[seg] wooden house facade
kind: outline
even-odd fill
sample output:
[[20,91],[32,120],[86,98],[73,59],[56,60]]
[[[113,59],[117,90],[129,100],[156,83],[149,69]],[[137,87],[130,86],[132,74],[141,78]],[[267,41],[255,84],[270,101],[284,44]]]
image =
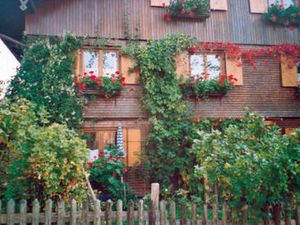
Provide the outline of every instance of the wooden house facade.
[[[95,100],[89,102],[84,109],[84,131],[93,135],[93,147],[102,148],[108,144],[115,142],[117,127],[123,126],[124,146],[128,150],[126,162],[132,171],[127,178],[134,191],[139,195],[146,194],[150,187],[143,179],[141,161],[138,157],[150,127],[147,116],[140,103],[141,89],[139,82],[139,73],[128,70],[132,64],[131,60],[120,55],[120,47],[125,44],[129,37],[143,44],[150,40],[163,38],[172,33],[179,32],[196,38],[201,42],[230,42],[245,48],[258,48],[287,43],[300,45],[300,29],[290,30],[283,27],[275,27],[262,21],[261,15],[273,1],[267,0],[210,0],[211,15],[203,21],[184,19],[168,22],[163,19],[164,9],[162,4],[168,4],[170,0],[49,0],[40,5],[33,13],[26,16],[25,31],[26,35],[61,35],[65,32],[69,31],[80,37],[87,37],[91,40],[80,50],[77,62],[77,73],[84,72],[86,58],[95,57],[97,62],[93,64],[93,69],[97,71],[99,76],[106,72],[103,68],[109,60],[113,64],[105,69],[117,69],[125,76],[128,84],[126,89],[122,90],[121,95],[113,98],[105,98],[97,96]],[[256,68],[245,63],[235,71],[239,76],[239,82],[236,88],[227,95],[221,98],[213,98],[208,100],[192,100],[195,112],[195,121],[204,118],[242,118],[245,106],[257,112],[271,121],[276,123],[287,131],[294,128],[300,127],[300,105],[295,93],[298,84],[299,70],[299,65],[291,69],[287,68],[275,59],[267,56],[257,57]],[[191,75],[190,56],[181,55],[186,64],[177,64],[177,71],[183,73]],[[92,43],[101,39],[109,39],[105,48],[95,47]],[[233,70],[227,58],[223,57],[221,62],[226,72]],[[286,5],[293,1],[282,0]],[[264,66],[267,59],[268,67]],[[293,4],[300,4],[294,0]],[[92,52],[93,56],[87,52]]]

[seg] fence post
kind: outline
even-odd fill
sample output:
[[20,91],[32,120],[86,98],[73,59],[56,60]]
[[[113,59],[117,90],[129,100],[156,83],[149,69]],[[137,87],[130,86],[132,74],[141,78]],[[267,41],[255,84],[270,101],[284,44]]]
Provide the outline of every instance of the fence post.
[[208,198],[207,194],[208,190],[207,179],[207,175],[204,175],[203,182],[203,202],[204,200],[203,207],[202,224],[203,225],[207,225],[208,221],[208,211],[207,204]]
[[227,225],[227,210],[228,212],[227,206],[227,202],[224,200],[222,208],[222,223],[223,225]]
[[15,204],[14,200],[11,199],[11,201],[10,199],[7,205],[7,224],[10,225],[14,225],[14,216],[15,208]]
[[170,225],[176,225],[176,205],[174,201],[171,201],[170,204]]
[[144,225],[144,207],[143,202],[144,204],[143,200],[140,200],[138,204],[138,224],[140,225]]
[[197,225],[197,212],[196,203],[194,202],[192,202],[192,206],[191,211],[192,216],[191,221],[191,225]]
[[21,200],[20,205],[20,225],[25,225],[27,224],[26,220],[27,214],[27,201],[25,200]]
[[167,220],[166,222],[167,218],[166,211],[165,201],[163,200],[161,201],[160,202],[160,225],[167,225]]
[[32,221],[32,225],[39,225],[39,220],[40,206],[39,202],[36,198],[33,202],[33,214]]
[[51,225],[52,223],[52,200],[50,199],[49,198],[46,202],[45,215],[45,225]]
[[180,206],[180,225],[187,225],[187,220],[186,209],[186,205],[183,203],[181,203]]
[[101,225],[101,207],[99,199],[98,201],[97,199],[94,203],[94,217],[93,224],[96,225]]
[[76,200],[72,199],[71,204],[71,215],[70,224],[72,225],[76,225],[77,223],[77,205]]
[[128,212],[127,217],[128,221],[128,225],[134,225],[134,204],[132,200],[130,200],[128,204],[128,210],[127,214]]
[[152,183],[151,186],[151,201],[155,204],[153,205],[154,207],[155,212],[157,209],[158,211],[159,201],[159,183]]
[[64,225],[65,223],[65,204],[63,200],[60,200],[58,203],[58,212],[57,225]]
[[105,217],[106,225],[112,225],[112,204],[111,200],[108,200],[106,203]]
[[149,212],[148,211],[149,215],[149,225],[155,225],[156,223],[156,211],[154,206],[154,202],[152,201],[150,201]]
[[213,184],[213,190],[214,194],[213,205],[212,204],[213,210],[213,223],[214,225],[218,225],[218,191],[216,183],[214,186]]
[[123,223],[123,204],[122,200],[118,200],[117,203],[117,214],[116,212],[117,225],[122,225]]

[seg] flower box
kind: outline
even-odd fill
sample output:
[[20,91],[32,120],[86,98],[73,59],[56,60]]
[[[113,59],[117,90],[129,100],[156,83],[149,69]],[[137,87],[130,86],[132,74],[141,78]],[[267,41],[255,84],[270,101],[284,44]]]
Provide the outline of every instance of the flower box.
[[210,12],[205,12],[207,13],[197,14],[191,14],[193,15],[185,14],[180,14],[172,15],[171,18],[176,20],[177,19],[185,19],[203,21],[207,19],[210,15]]

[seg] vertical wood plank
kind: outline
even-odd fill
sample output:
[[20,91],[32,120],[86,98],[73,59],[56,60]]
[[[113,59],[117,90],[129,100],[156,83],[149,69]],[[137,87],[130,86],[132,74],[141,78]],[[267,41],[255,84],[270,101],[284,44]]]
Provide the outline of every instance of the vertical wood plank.
[[149,225],[155,225],[156,221],[156,215],[154,203],[153,201],[150,201],[149,212]]
[[212,204],[213,210],[213,225],[217,225],[218,223],[218,196],[217,185],[214,185],[213,188],[214,193],[213,206]]
[[2,211],[2,201],[0,199],[0,215]]
[[176,225],[176,205],[174,201],[171,201],[170,204],[170,225]]
[[88,217],[89,208],[89,204],[88,200],[85,200],[83,203],[82,216],[81,220],[83,225],[89,224]]
[[64,225],[65,223],[65,202],[62,200],[58,202],[58,212],[57,225]]
[[202,225],[207,225],[208,223],[208,208],[206,203],[204,203],[203,206],[203,210],[202,221]]
[[71,202],[71,219],[70,224],[73,225],[77,225],[77,205],[76,200],[73,199]]
[[222,211],[222,223],[223,225],[227,225],[227,210],[228,212],[227,206],[227,202],[225,201],[223,202]]
[[187,220],[186,209],[186,205],[184,204],[180,204],[180,225],[187,225]]
[[15,208],[15,204],[14,200],[11,199],[11,201],[10,199],[7,205],[7,225],[14,225],[14,218]]
[[152,183],[151,186],[151,200],[153,203],[154,211],[158,210],[159,202],[159,183]]
[[52,223],[52,211],[53,203],[51,199],[49,199],[46,201],[45,214],[45,225],[51,225]]
[[191,225],[197,225],[197,212],[196,203],[194,202],[192,202],[191,212],[192,216],[191,221]]
[[289,203],[286,207],[286,209],[284,211],[284,219],[285,225],[291,225],[291,219],[290,208]]
[[130,200],[128,204],[128,212],[127,217],[128,221],[128,225],[134,225],[134,204],[132,200]]
[[40,208],[40,204],[38,200],[36,198],[33,203],[33,210],[32,208],[33,212],[32,225],[39,225],[39,218]]
[[27,201],[25,200],[21,200],[20,205],[20,225],[26,225],[27,223],[26,224],[27,218]]
[[144,225],[144,204],[143,200],[140,200],[138,204],[138,224],[140,225]]
[[203,202],[204,200],[203,207],[202,224],[203,225],[207,225],[208,221],[208,211],[207,206],[208,196],[207,192],[208,193],[207,176],[208,175],[204,175],[203,182]]
[[165,201],[163,200],[161,201],[160,202],[160,225],[167,225],[166,210]]
[[122,200],[118,200],[117,203],[117,211],[116,215],[117,225],[123,225],[123,217],[122,219],[123,211],[123,204]]
[[96,225],[101,225],[101,205],[99,200],[96,200],[94,203],[94,215],[93,224]]
[[106,225],[111,225],[112,223],[112,204],[111,200],[109,200],[106,202],[105,217]]

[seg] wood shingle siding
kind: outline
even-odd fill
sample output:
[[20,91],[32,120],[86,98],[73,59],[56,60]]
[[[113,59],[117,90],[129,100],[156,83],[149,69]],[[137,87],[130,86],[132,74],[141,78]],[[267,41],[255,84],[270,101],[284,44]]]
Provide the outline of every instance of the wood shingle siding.
[[87,35],[118,39],[124,39],[127,33],[131,34],[132,36],[142,40],[158,39],[175,32],[181,32],[196,37],[201,41],[209,41],[230,42],[242,44],[246,44],[267,45],[279,43],[300,43],[300,34],[299,30],[291,31],[285,28],[271,26],[263,22],[260,14],[251,13],[250,9],[249,0],[232,0],[228,1],[228,11],[212,11],[210,17],[204,22],[199,21],[181,20],[169,23],[163,20],[164,9],[160,7],[150,7],[150,0],[52,0],[39,7],[34,14],[26,16],[26,33],[33,35],[60,35],[66,31],[70,31],[77,35],[82,36]]

